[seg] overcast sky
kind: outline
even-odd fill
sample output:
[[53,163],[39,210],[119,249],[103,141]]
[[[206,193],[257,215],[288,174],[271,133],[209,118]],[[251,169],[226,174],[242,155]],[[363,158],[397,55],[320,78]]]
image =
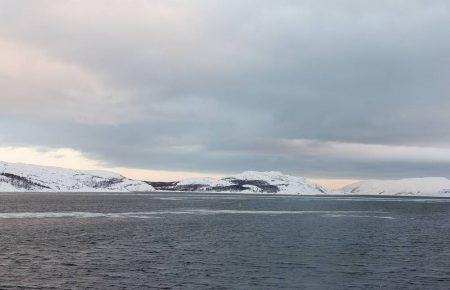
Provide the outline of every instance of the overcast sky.
[[405,0],[289,1],[232,1],[114,1],[40,1],[0,0],[0,147],[9,150],[28,148],[42,152],[71,149],[84,158],[98,162],[106,167],[198,173],[214,175],[248,170],[274,170],[315,178],[395,178],[411,176],[450,176],[450,2]]

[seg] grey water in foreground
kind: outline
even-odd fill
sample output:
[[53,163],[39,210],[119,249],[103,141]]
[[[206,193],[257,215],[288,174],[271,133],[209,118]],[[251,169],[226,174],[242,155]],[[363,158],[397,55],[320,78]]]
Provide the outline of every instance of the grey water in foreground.
[[67,288],[132,289],[155,288],[206,289],[349,289],[399,289],[450,289],[450,199],[343,197],[303,197],[220,194],[153,193],[146,194],[0,194],[0,288]]

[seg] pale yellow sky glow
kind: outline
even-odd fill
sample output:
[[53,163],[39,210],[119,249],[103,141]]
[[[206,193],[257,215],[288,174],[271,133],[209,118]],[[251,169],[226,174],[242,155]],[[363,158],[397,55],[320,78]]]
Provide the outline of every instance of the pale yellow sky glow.
[[68,148],[52,149],[37,147],[0,147],[0,160],[2,161],[14,163],[22,163],[49,166],[63,167],[82,170],[93,169],[101,169],[102,167],[99,162],[88,158],[78,151]]
[[144,180],[154,180],[169,181],[192,177],[220,177],[223,175],[201,173],[197,172],[171,171],[119,167],[113,167],[105,166],[102,162],[91,159],[87,157],[79,151],[68,148],[51,149],[36,147],[0,147],[0,160],[5,162],[33,164],[37,165],[61,167],[82,170],[105,170],[118,173],[130,178]]
[[[186,178],[197,177],[207,177],[220,178],[225,174],[214,174],[195,172],[158,170],[121,167],[112,167],[106,166],[99,161],[88,158],[82,153],[74,149],[66,148],[53,149],[38,147],[0,147],[0,161],[15,163],[22,163],[48,166],[52,166],[83,170],[105,170],[118,173],[130,178],[142,180],[161,181],[173,181]],[[310,178],[311,181],[331,189],[338,188],[357,181],[352,179],[330,179]]]

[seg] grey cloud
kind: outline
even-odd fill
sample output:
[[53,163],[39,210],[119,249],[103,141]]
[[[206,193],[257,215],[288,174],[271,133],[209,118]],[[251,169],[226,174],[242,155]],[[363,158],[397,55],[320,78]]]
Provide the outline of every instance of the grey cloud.
[[[281,146],[282,140],[309,139],[324,144],[331,142],[439,147],[450,147],[449,91],[450,65],[450,6],[447,1],[278,1],[232,1],[222,2],[200,1],[134,1],[129,3],[105,1],[74,2],[38,1],[24,5],[19,1],[0,1],[0,38],[43,52],[47,57],[68,65],[76,65],[96,78],[106,92],[117,92],[131,108],[102,106],[102,100],[92,103],[98,111],[79,108],[94,116],[99,112],[110,114],[121,112],[112,125],[83,124],[71,118],[54,124],[55,114],[46,113],[34,115],[29,110],[5,115],[0,128],[2,144],[17,143],[73,147],[113,165],[180,170],[231,172],[247,169],[267,170],[271,169],[324,177],[352,177],[408,175],[448,175],[450,165],[426,162],[337,159],[329,156],[309,154],[306,147],[294,153]],[[90,104],[85,97],[74,100]],[[36,91],[44,101],[46,95]],[[71,115],[63,110],[62,116]]]

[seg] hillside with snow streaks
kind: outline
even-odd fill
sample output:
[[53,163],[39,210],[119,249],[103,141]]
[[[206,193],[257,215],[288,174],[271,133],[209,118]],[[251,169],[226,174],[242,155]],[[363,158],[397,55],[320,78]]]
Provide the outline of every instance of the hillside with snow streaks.
[[129,179],[114,173],[103,171],[84,171],[53,167],[0,162],[0,192],[145,192],[155,190],[152,186],[144,182]]
[[156,182],[132,180],[115,173],[104,171],[84,171],[53,167],[0,162],[0,192],[148,192],[153,191],[218,192],[274,194],[299,195],[321,195],[325,194],[364,195],[420,196],[450,197],[450,180],[442,177],[411,178],[395,180],[367,180],[348,185],[338,190],[328,190],[301,177],[286,175],[279,172],[266,172],[248,171],[219,179],[209,178],[192,178],[171,182]]
[[395,180],[367,180],[348,185],[342,188],[341,191],[347,194],[376,195],[386,195],[409,196],[427,196],[450,197],[450,180],[442,177],[427,177],[425,178],[411,178]]
[[326,194],[327,190],[320,186],[309,182],[304,177],[297,177],[283,174],[279,172],[265,172],[247,171],[240,174],[228,176],[220,179],[206,178],[192,178],[183,180],[176,182],[149,182],[156,190],[179,191],[197,191],[220,192],[251,193],[286,194],[293,195],[309,195]]

